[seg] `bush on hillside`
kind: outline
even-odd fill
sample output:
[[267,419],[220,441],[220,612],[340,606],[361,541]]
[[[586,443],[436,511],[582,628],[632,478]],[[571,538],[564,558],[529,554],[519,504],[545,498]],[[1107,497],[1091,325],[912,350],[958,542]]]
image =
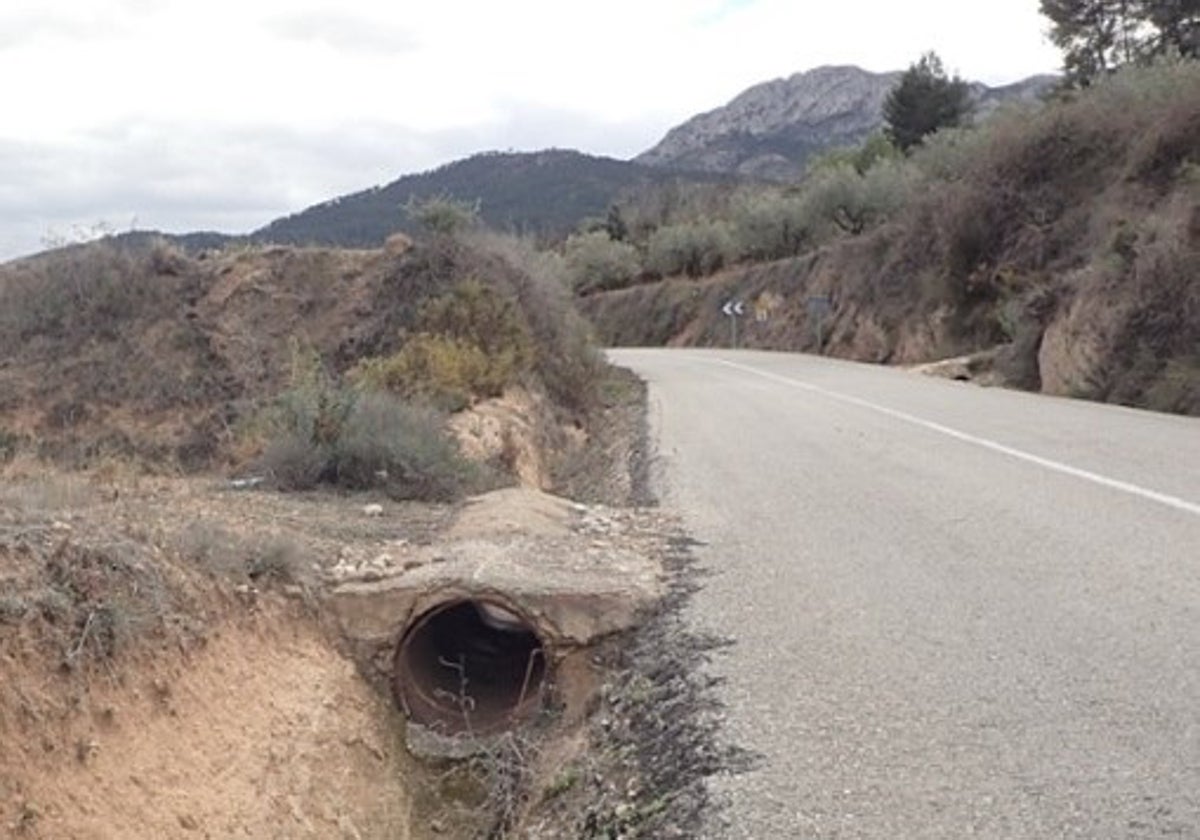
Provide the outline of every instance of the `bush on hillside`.
[[386,391],[411,398],[419,398],[452,412],[468,408],[475,400],[499,395],[513,380],[515,371],[510,356],[490,357],[476,344],[443,335],[420,333],[406,338],[400,350],[389,356],[363,359],[350,373],[350,378],[362,389]]
[[381,488],[393,499],[448,501],[458,497],[476,476],[476,468],[462,456],[453,440],[445,430],[445,416],[433,409],[405,402],[383,393],[364,393],[358,395],[334,448],[334,456],[331,468],[337,486],[360,490]]
[[291,385],[263,412],[259,426],[268,441],[258,464],[281,490],[308,490],[325,483],[350,489],[383,489],[391,498],[436,501],[448,500],[460,495],[473,474],[471,465],[461,455],[446,431],[444,416],[430,408],[407,402],[393,395],[347,388],[328,375],[315,352],[294,346]]
[[562,281],[563,263],[556,254],[538,251],[530,241],[512,236],[492,233],[478,233],[467,240],[475,259],[486,263],[489,281],[510,290],[528,327],[533,349],[531,372],[558,405],[570,411],[584,413],[596,406],[598,385],[603,377],[605,362],[596,345],[592,329],[579,313],[570,292]]
[[418,322],[421,331],[405,338],[399,351],[389,356],[362,359],[351,372],[350,377],[363,387],[390,391],[411,398],[422,398],[453,412],[466,407],[474,400],[497,396],[529,369],[533,359],[533,339],[514,299],[494,288],[472,279],[459,284],[447,294],[429,300],[422,306]]
[[606,228],[589,232],[576,234],[568,238],[563,249],[571,288],[579,295],[625,287],[630,284],[640,271],[640,263],[637,249],[625,242],[613,240]]
[[478,201],[470,202],[458,199],[446,194],[438,194],[424,197],[411,196],[404,208],[406,215],[428,233],[441,236],[454,236],[478,227],[480,222]]
[[849,166],[861,175],[882,161],[897,160],[903,156],[899,149],[892,143],[882,131],[877,131],[857,145],[832,149],[811,158],[806,167],[806,172],[810,174],[821,169]]
[[852,166],[842,165],[819,169],[803,184],[803,197],[811,224],[827,238],[832,233],[840,232],[852,235],[859,235],[890,217],[913,197],[918,179],[914,168],[902,161],[884,160],[861,175]]
[[660,228],[651,235],[647,244],[647,267],[663,276],[685,275],[692,278],[698,278],[714,273],[731,261],[735,252],[734,239],[730,225],[723,221],[711,221],[678,224]]
[[70,246],[17,264],[0,285],[0,349],[10,349],[36,337],[79,343],[98,338],[110,340],[118,337],[125,325],[133,321],[161,316],[173,305],[171,289],[162,279],[163,274],[178,275],[187,268],[186,258],[170,260],[169,271],[155,250],[121,248],[106,242]]
[[738,258],[759,261],[773,260],[795,256],[811,246],[814,233],[808,206],[799,194],[765,191],[742,200],[733,213],[733,237]]

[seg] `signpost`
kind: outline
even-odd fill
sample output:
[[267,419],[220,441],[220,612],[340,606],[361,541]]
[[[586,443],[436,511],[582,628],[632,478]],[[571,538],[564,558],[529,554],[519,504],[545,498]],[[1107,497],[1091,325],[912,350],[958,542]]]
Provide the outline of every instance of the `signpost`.
[[817,352],[821,355],[823,348],[823,325],[824,319],[832,310],[832,301],[828,295],[815,295],[807,297],[806,308],[810,319],[815,324]]
[[744,315],[745,309],[743,300],[727,300],[722,308],[722,312],[730,318],[731,340],[731,347],[735,350],[738,346],[738,333],[737,326],[738,318]]

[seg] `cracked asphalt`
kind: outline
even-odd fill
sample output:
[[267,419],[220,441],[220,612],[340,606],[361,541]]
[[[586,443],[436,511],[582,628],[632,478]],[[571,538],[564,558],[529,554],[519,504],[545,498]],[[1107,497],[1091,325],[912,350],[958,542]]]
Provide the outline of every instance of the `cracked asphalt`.
[[728,806],[709,822],[709,838],[1200,838],[1200,421],[926,378],[908,372],[795,355],[728,351],[620,350],[609,355],[648,380],[659,496],[683,515],[711,575],[689,609],[697,628],[732,636],[736,643],[714,660],[731,740],[763,756],[757,770],[713,779],[711,792]]

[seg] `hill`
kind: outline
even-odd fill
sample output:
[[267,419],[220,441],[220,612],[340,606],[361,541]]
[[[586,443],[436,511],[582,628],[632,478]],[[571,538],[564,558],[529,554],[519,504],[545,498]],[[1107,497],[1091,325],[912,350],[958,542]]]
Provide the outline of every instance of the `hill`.
[[443,194],[470,202],[479,201],[481,219],[494,230],[553,237],[569,234],[585,217],[600,216],[626,191],[679,181],[709,183],[728,180],[728,176],[710,173],[690,174],[562,149],[530,153],[484,152],[424,173],[404,176],[386,185],[339,197],[277,220],[250,235],[253,241],[287,244],[334,245],[344,247],[377,247],[393,232],[411,228],[402,208],[412,199]]
[[[702,171],[732,173],[761,178],[788,180],[800,175],[809,156],[830,148],[855,144],[883,125],[882,109],[885,98],[902,73],[872,73],[853,66],[826,66],[753,86],[722,107],[694,117],[669,131],[662,141],[634,159],[637,163]],[[993,89],[976,82],[971,87],[978,111],[984,115],[1006,101],[1034,99],[1055,81],[1055,76],[1038,76],[1007,86]]]
[[[261,424],[301,379],[309,385],[325,376],[348,383],[350,370],[362,367],[361,391],[381,391],[457,410],[515,384],[544,395],[563,412],[584,414],[600,368],[586,331],[558,279],[543,275],[516,242],[479,233],[467,238],[368,250],[239,245],[194,256],[163,240],[148,246],[110,240],[68,247],[0,267],[0,465],[18,449],[73,467],[112,457],[191,471],[220,466],[244,466],[261,453]],[[322,387],[284,407],[288,415],[319,431],[337,405],[334,392]],[[396,358],[407,336],[416,342],[408,355]]]
[[[723,345],[730,333],[721,305],[732,298],[746,301],[754,316],[746,318],[743,339],[749,346],[823,353],[879,363],[908,364],[958,357],[945,368],[951,375],[1063,395],[1200,415],[1200,64],[1186,61],[1145,68],[1130,68],[1062,101],[1000,112],[978,128],[941,132],[910,158],[881,161],[861,175],[845,165],[822,171],[769,206],[771,213],[716,220],[744,239],[774,217],[803,233],[791,258],[769,261],[742,249],[738,265],[706,278],[677,278],[589,296],[582,301],[607,343]],[[855,226],[830,224],[852,218]]]
[[[393,231],[414,232],[403,208],[411,199],[441,194],[479,204],[481,218],[492,229],[554,239],[574,231],[586,218],[600,216],[621,199],[668,185],[700,186],[733,183],[749,179],[784,180],[796,178],[809,155],[856,142],[880,126],[882,101],[900,73],[873,74],[855,67],[824,67],[752,87],[722,108],[695,117],[670,132],[658,145],[629,162],[565,149],[550,149],[534,152],[483,152],[422,173],[405,175],[389,183],[334,198],[275,220],[244,237],[200,232],[165,237],[192,252],[238,242],[361,248],[379,247]],[[1002,102],[1033,98],[1054,79],[1036,77],[1005,88],[972,87],[982,113]],[[157,235],[138,231],[118,237],[137,245]]]

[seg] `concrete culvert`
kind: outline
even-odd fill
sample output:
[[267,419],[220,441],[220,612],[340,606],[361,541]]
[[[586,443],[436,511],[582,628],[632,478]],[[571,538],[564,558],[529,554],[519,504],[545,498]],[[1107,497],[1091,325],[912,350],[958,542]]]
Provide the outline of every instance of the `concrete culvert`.
[[536,709],[546,679],[547,663],[544,643],[530,622],[504,605],[483,599],[450,601],[428,610],[408,627],[396,651],[392,683],[396,698],[411,720],[449,734],[490,734],[506,729]]

